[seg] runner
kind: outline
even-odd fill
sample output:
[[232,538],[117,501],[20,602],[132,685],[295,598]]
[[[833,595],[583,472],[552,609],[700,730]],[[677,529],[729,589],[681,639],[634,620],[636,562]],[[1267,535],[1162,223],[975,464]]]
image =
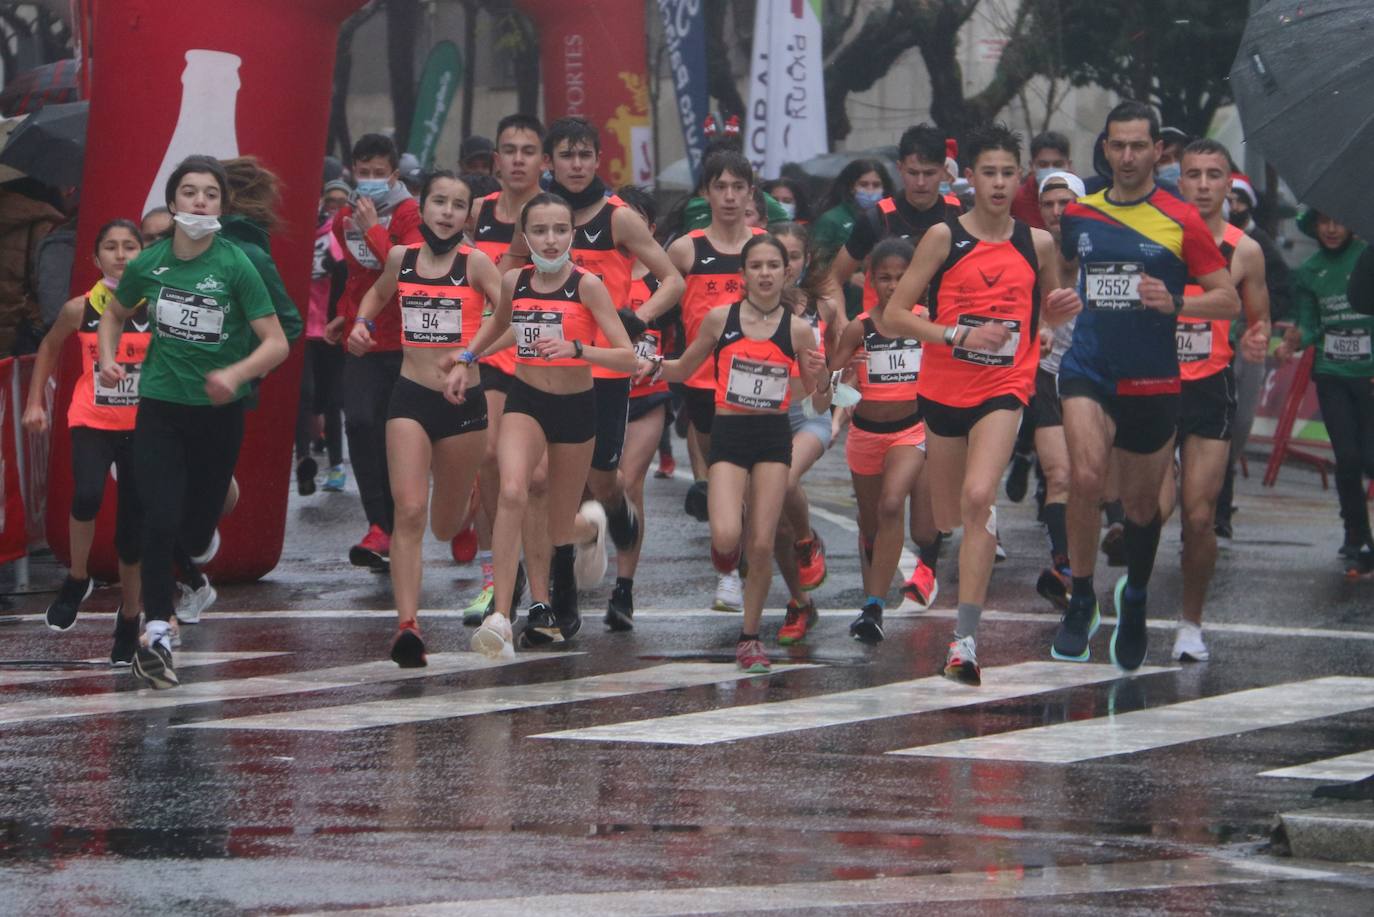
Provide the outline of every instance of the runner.
[[1194,277],[1203,292],[1188,303],[1187,319],[1229,318],[1237,314],[1240,304],[1223,257],[1195,209],[1155,184],[1154,167],[1162,148],[1157,117],[1148,105],[1126,100],[1109,112],[1102,149],[1113,171],[1112,186],[1069,205],[1061,221],[1063,257],[1077,260],[1085,307],[1076,324],[1072,342],[1061,363],[1059,383],[1070,462],[1068,529],[1072,580],[1069,606],[1054,638],[1052,656],[1065,661],[1088,661],[1090,640],[1100,621],[1093,581],[1102,495],[1109,465],[1116,464],[1125,518],[1123,536],[1127,573],[1118,581],[1114,594],[1118,623],[1111,641],[1111,659],[1126,672],[1136,670],[1145,659],[1147,593],[1160,533],[1158,491],[1169,465],[1178,418],[1180,381],[1174,334],[1188,277]]
[[152,246],[130,264],[103,313],[98,329],[101,386],[112,389],[133,384],[119,356],[123,329],[139,302],[154,303],[153,331],[139,375],[139,402],[132,453],[138,491],[144,511],[141,547],[146,646],[139,646],[133,661],[134,674],[149,687],[170,688],[179,684],[172,659],[168,620],[174,612],[173,552],[178,542],[190,548],[195,564],[207,563],[219,548],[218,519],[223,511],[243,435],[244,405],[252,380],[263,377],[287,357],[288,345],[264,283],[246,255],[235,245],[218,236],[219,216],[227,192],[225,171],[218,161],[207,157],[189,157],[174,170],[166,185],[166,200],[177,224],[172,238]]
[[[1177,445],[1181,464],[1177,495],[1172,475],[1165,474],[1160,517],[1167,520],[1181,499],[1183,540],[1181,617],[1171,657],[1183,661],[1206,661],[1210,656],[1202,635],[1202,614],[1217,555],[1216,506],[1228,465],[1237,407],[1230,320],[1178,321],[1176,339],[1181,380]],[[1204,139],[1192,142],[1183,153],[1178,187],[1183,198],[1196,206],[1227,262],[1242,302],[1247,329],[1240,341],[1243,359],[1262,363],[1267,354],[1270,334],[1268,293],[1265,282],[1263,253],[1256,241],[1226,221],[1223,207],[1230,185],[1230,158],[1226,149],[1214,140]],[[1185,289],[1185,305],[1203,291],[1192,284]]]
[[342,492],[346,479],[342,464],[342,417],[338,399],[339,380],[343,362],[343,353],[324,339],[326,325],[336,317],[338,303],[347,280],[347,270],[342,247],[332,232],[335,215],[347,202],[352,190],[344,181],[333,181],[324,186],[319,203],[305,333],[306,341],[303,357],[301,396],[296,433],[296,474],[299,494],[306,496],[314,492],[318,464],[312,454],[318,441],[322,439],[329,464],[323,489],[328,492]]
[[[461,405],[470,382],[466,367],[513,328],[517,341],[516,374],[507,397],[499,448],[501,492],[493,537],[495,569],[495,612],[483,620],[472,640],[473,649],[492,657],[513,653],[510,619],[522,520],[527,508],[529,479],[547,451],[549,468],[547,525],[552,539],[551,608],[532,608],[521,639],[527,646],[570,641],[581,627],[574,570],[576,514],[591,463],[596,425],[595,396],[590,368],[593,364],[624,372],[636,366],[633,348],[600,279],[570,263],[574,232],[572,206],[557,195],[542,192],[529,201],[520,216],[520,229],[534,264],[503,277],[500,300],[493,315],[458,357],[446,384],[447,398]],[[592,344],[598,329],[608,337],[609,348]]]
[[142,514],[132,464],[132,446],[138,395],[138,370],[146,353],[149,335],[146,306],[139,304],[126,322],[118,355],[130,372],[122,390],[110,390],[98,384],[99,352],[96,333],[103,313],[130,262],[143,250],[139,226],[128,220],[114,220],[97,231],[94,261],[102,276],[86,295],[69,300],[44,338],[36,357],[22,424],[27,431],[40,434],[48,431],[47,387],[67,338],[75,331],[80,342],[82,370],[69,403],[67,419],[71,439],[73,491],[69,531],[71,567],[54,602],[46,609],[45,620],[50,630],[67,631],[75,625],[81,605],[95,588],[87,566],[110,467],[115,465],[118,494],[114,542],[118,558],[121,594],[110,659],[113,664],[131,664],[138,640],[141,608],[139,556]]
[[[919,418],[916,401],[922,354],[921,343],[917,338],[888,338],[879,332],[872,317],[866,312],[847,325],[828,361],[833,369],[857,365],[856,387],[863,397],[854,410],[845,450],[858,507],[861,566],[865,596],[858,618],[850,625],[851,637],[874,644],[883,639],[882,617],[902,550],[906,505],[925,462],[925,428]],[[875,247],[869,259],[869,282],[878,296],[878,309],[882,311],[911,262],[915,249],[904,239],[886,239]]]
[[[1045,498],[1041,515],[1048,534],[1051,565],[1042,571],[1037,582],[1037,592],[1062,611],[1067,610],[1071,582],[1066,515],[1069,486],[1069,455],[1064,433],[1062,406],[1058,391],[1058,374],[1063,355],[1069,347],[1077,319],[1073,318],[1057,327],[1041,329],[1041,356],[1036,375],[1036,388],[1028,414],[1033,418],[1034,447],[1045,482]],[[1042,223],[1055,241],[1057,258],[1062,239],[1061,222],[1066,207],[1086,194],[1082,180],[1068,171],[1051,171],[1041,180],[1040,205]],[[1067,279],[1070,275],[1061,259],[1061,277]]]
[[[694,230],[674,241],[668,249],[669,259],[686,280],[681,300],[682,317],[688,348],[695,340],[705,318],[715,307],[737,302],[742,290],[740,252],[751,237],[762,232],[745,225],[744,216],[755,178],[751,164],[739,153],[723,150],[708,157],[703,166],[702,181],[712,220],[706,228]],[[708,460],[716,402],[713,366],[704,360],[684,380],[684,406],[691,422],[688,436],[694,482],[687,495],[688,513],[705,522],[708,499]],[[743,585],[738,570],[720,571],[713,608],[728,612],[740,612],[743,606]]]
[[[932,491],[938,528],[948,531],[961,524],[958,618],[944,668],[944,676],[973,686],[982,683],[976,652],[976,634],[996,553],[996,492],[1013,446],[1022,412],[1034,393],[1041,316],[1050,326],[1064,322],[1081,308],[1076,291],[1059,287],[1059,265],[1050,235],[1012,219],[1010,205],[1020,173],[1020,136],[1000,124],[971,130],[964,143],[976,203],[972,212],[928,230],[886,307],[878,311],[877,329],[892,337],[918,337],[926,346],[918,385],[919,405],[926,427]],[[930,289],[930,319],[922,318],[910,311]]]
[[[422,573],[422,549],[427,516],[436,539],[451,541],[460,530],[485,446],[487,419],[477,368],[465,365],[467,399],[457,407],[444,399],[447,371],[455,354],[478,334],[486,300],[499,297],[501,276],[486,254],[462,244],[470,202],[470,189],[450,171],[435,171],[425,180],[420,195],[422,244],[393,247],[381,276],[360,304],[350,343],[365,351],[372,344],[369,325],[395,296],[399,299],[402,321],[403,363],[392,392],[387,421],[388,469],[396,513],[392,539],[391,580],[398,613],[398,629],[390,650],[391,659],[403,668],[426,666],[425,646],[417,622]],[[433,500],[428,492],[433,474]]]
[[[829,378],[809,325],[785,308],[783,297],[788,256],[781,242],[765,233],[745,242],[740,253],[744,297],[732,305],[715,307],[697,324],[696,335],[679,360],[652,359],[640,370],[657,372],[670,381],[688,380],[702,364],[714,369],[715,409],[711,436],[709,492],[712,561],[721,574],[737,570],[743,555],[749,567],[744,593],[744,618],[736,647],[737,665],[747,672],[767,673],[771,664],[759,637],[762,612],[772,578],[772,559],[777,525],[785,495],[792,452],[792,434],[786,411],[792,398],[805,398],[819,379],[822,397],[828,396]],[[721,176],[717,174],[708,183],[709,190]]]
[[[517,113],[505,117],[498,123],[496,160],[501,190],[475,203],[472,217],[474,246],[488,256],[504,274],[525,265],[527,257],[510,253],[519,216],[527,202],[539,193],[544,127],[534,116]],[[494,568],[492,552],[492,530],[498,506],[500,483],[497,449],[506,400],[515,372],[515,348],[512,344],[481,355],[479,370],[488,413],[486,448],[478,480],[481,503],[477,526],[482,589],[464,610],[464,625],[475,627],[494,610]],[[550,597],[548,575],[552,549],[546,523],[547,472],[542,462],[532,477],[529,494],[530,511],[526,513],[521,542],[525,562],[517,567],[511,607],[515,610],[523,594],[527,575],[532,603],[547,609]]]
[[1321,247],[1294,272],[1292,290],[1297,323],[1287,334],[1276,355],[1283,361],[1311,345],[1321,344],[1312,368],[1321,411],[1336,460],[1336,486],[1345,533],[1340,553],[1348,578],[1374,573],[1374,546],[1363,478],[1374,477],[1374,358],[1371,354],[1371,342],[1374,338],[1374,318],[1353,311],[1348,295],[1349,278],[1366,245],[1335,218],[1310,209],[1299,220],[1299,229],[1316,238]]
[[398,177],[399,155],[390,137],[369,133],[358,140],[352,151],[352,171],[358,187],[352,204],[342,207],[335,217],[335,235],[344,250],[348,266],[348,280],[338,308],[339,315],[328,327],[329,339],[348,338],[340,391],[352,469],[369,525],[366,536],[349,551],[350,563],[384,573],[387,568],[394,508],[388,483],[386,421],[390,395],[402,363],[399,309],[388,302],[369,329],[373,345],[370,350],[355,350],[351,333],[363,295],[377,282],[391,247],[421,243],[419,207]]

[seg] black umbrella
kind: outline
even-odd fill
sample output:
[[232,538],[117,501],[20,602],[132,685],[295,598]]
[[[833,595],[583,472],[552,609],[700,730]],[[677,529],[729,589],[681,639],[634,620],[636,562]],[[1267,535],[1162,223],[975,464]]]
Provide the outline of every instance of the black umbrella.
[[1366,238],[1374,240],[1374,183],[1369,180],[1370,151],[1374,148],[1374,13],[1369,0],[1271,0],[1249,18],[1231,74],[1232,91],[1239,109],[1246,137],[1276,169],[1300,200],[1335,217]]
[[8,165],[39,181],[57,188],[67,188],[80,184],[82,174],[86,129],[88,117],[88,102],[80,102],[46,106],[28,117],[22,125],[12,131],[0,155],[0,164]]

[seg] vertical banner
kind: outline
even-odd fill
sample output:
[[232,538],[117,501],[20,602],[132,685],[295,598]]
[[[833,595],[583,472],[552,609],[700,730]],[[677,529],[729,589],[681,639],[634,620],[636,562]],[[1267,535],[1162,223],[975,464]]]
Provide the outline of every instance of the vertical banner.
[[600,129],[602,149],[600,175],[610,187],[651,182],[656,174],[653,158],[647,70],[645,4],[640,0],[590,0],[574,3],[563,0],[522,0],[517,4],[539,27],[542,74],[546,122],[573,115],[585,118]]
[[409,152],[415,155],[424,169],[433,167],[435,149],[452,106],[453,98],[462,80],[463,68],[462,54],[452,41],[441,41],[433,47],[425,63],[416,97],[416,107],[409,137]]
[[706,64],[704,0],[658,0],[664,31],[664,41],[693,184],[698,180],[705,147],[703,125],[709,103]]
[[28,548],[26,521],[26,509],[21,488],[18,431],[20,419],[14,409],[13,390],[16,384],[17,362],[13,357],[0,360],[0,563],[6,563],[26,556]]
[[821,0],[758,0],[755,19],[745,153],[761,177],[776,178],[786,162],[801,162],[828,152],[822,65]]
[[[204,0],[193,3],[151,3],[146,0],[98,0],[86,46],[92,58],[89,137],[138,139],[94,144],[85,160],[77,251],[92,251],[97,227],[114,218],[140,219],[149,201],[161,206],[163,168],[184,152],[253,154],[282,179],[282,227],[273,236],[272,253],[290,297],[303,310],[307,303],[337,33],[342,22],[362,5],[362,0]],[[300,346],[288,361],[261,384],[257,408],[248,412],[246,432],[236,474],[243,495],[239,507],[221,523],[223,547],[207,571],[224,581],[260,578],[276,565],[283,545],[300,372]],[[68,522],[72,491],[70,440],[65,420],[80,362],[74,335],[65,348],[53,412],[47,514],[49,544],[64,563],[69,560]],[[108,487],[90,563],[94,576],[111,581],[117,574],[113,545],[113,487]],[[89,258],[77,258],[72,289],[87,290],[98,275]]]

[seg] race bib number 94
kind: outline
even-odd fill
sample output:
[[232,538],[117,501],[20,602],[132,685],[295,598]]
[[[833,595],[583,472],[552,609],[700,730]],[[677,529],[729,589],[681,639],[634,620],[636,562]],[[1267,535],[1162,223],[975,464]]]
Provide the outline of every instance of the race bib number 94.
[[1085,264],[1085,298],[1089,309],[1108,311],[1121,311],[1138,310],[1144,308],[1140,300],[1139,287],[1144,274],[1144,264],[1132,262],[1101,262]]
[[404,339],[406,343],[418,346],[437,346],[461,344],[462,300],[447,297],[403,296],[401,300]]

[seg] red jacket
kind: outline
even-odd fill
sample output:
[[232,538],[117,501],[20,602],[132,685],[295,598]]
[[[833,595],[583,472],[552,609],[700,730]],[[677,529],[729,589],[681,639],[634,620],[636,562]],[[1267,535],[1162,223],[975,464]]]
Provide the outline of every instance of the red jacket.
[[1038,182],[1033,171],[1018,189],[1013,199],[1011,207],[1011,215],[1016,219],[1029,225],[1034,228],[1045,229],[1046,227],[1040,212],[1038,193]]
[[[390,212],[379,216],[379,222],[364,234],[358,231],[353,223],[351,206],[346,205],[339,210],[334,220],[334,235],[343,249],[348,269],[348,278],[336,313],[345,319],[343,335],[346,340],[356,317],[361,300],[381,275],[388,253],[393,246],[418,244],[423,241],[419,231],[421,221],[418,205],[414,199],[408,198],[399,202]],[[394,295],[375,319],[376,328],[373,337],[376,343],[375,351],[393,351],[401,349],[401,319]]]

